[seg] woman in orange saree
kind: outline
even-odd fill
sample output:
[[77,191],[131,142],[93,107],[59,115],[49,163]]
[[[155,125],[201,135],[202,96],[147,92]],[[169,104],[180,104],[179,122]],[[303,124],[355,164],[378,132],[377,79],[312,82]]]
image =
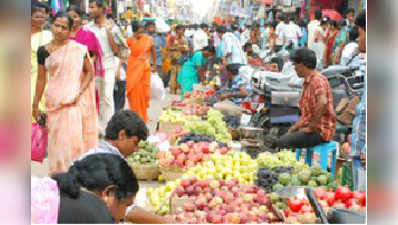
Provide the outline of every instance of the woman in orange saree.
[[[54,38],[49,44],[40,47],[38,51],[38,78],[32,111],[34,118],[39,118],[43,112],[40,112],[38,106],[39,102],[44,92],[46,99],[48,138],[48,145],[47,149],[48,153],[49,169],[50,174],[53,174],[67,171],[72,162],[77,159],[85,152],[84,145],[84,139],[85,133],[82,124],[82,116],[81,99],[86,93],[93,78],[93,68],[89,58],[87,47],[76,42],[68,39],[74,22],[66,12],[58,12],[53,19],[51,28]],[[49,75],[47,79],[47,72]]]
[[152,72],[156,72],[156,53],[154,47],[152,38],[144,34],[144,27],[137,22],[133,22],[132,26],[134,34],[133,37],[127,39],[127,44],[131,51],[131,53],[127,63],[126,86],[127,97],[129,101],[130,109],[134,110],[146,122],[148,121],[147,108],[149,108],[151,75],[151,70],[150,57],[152,56],[153,63]]

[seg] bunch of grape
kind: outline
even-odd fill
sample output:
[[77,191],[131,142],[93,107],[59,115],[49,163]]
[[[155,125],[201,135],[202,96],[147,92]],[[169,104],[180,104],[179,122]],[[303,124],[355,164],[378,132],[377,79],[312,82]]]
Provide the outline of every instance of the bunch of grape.
[[273,167],[273,171],[277,174],[280,175],[278,174],[285,173],[290,173],[292,172],[294,168],[292,167],[288,167],[278,166],[274,168]]
[[211,142],[215,141],[215,138],[211,136],[207,135],[191,133],[188,133],[181,137],[178,142],[179,145],[183,143],[185,143],[189,141],[192,141],[196,143],[201,142]]
[[255,182],[256,185],[265,189],[268,191],[272,191],[272,187],[276,184],[278,183],[278,175],[272,171],[269,167],[263,167],[259,169],[257,173],[257,179]]

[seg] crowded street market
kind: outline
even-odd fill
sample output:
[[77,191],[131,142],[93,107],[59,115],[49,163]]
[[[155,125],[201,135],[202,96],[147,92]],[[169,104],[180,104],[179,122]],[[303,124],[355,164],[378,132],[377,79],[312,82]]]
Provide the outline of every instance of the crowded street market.
[[366,117],[366,65],[366,1],[359,0],[113,0],[31,0],[31,224],[92,224],[133,223],[154,224],[365,224],[367,220]]

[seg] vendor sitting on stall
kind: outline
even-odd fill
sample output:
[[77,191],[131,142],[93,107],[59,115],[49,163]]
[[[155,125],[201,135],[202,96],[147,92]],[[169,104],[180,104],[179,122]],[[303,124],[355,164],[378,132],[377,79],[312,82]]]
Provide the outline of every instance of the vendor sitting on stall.
[[220,96],[220,101],[214,105],[214,109],[218,110],[225,115],[237,116],[241,116],[242,112],[241,104],[244,98],[248,97],[251,90],[251,87],[249,81],[242,77],[239,73],[240,64],[227,64],[228,81],[227,85],[230,90],[227,93]]
[[280,148],[306,148],[315,146],[325,142],[331,141],[335,133],[336,126],[336,122],[333,104],[333,97],[332,90],[326,77],[315,70],[316,64],[316,59],[315,52],[306,48],[296,49],[290,56],[290,59],[295,67],[297,74],[300,78],[304,78],[303,90],[299,104],[301,115],[299,119],[288,131],[285,135],[280,138],[269,136],[265,137],[266,141]]

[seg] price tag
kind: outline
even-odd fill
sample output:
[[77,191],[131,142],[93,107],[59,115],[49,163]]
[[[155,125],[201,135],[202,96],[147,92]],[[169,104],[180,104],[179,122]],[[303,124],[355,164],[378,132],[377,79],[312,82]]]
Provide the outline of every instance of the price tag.
[[252,115],[246,114],[242,114],[241,119],[241,126],[247,126],[249,123],[251,119]]

